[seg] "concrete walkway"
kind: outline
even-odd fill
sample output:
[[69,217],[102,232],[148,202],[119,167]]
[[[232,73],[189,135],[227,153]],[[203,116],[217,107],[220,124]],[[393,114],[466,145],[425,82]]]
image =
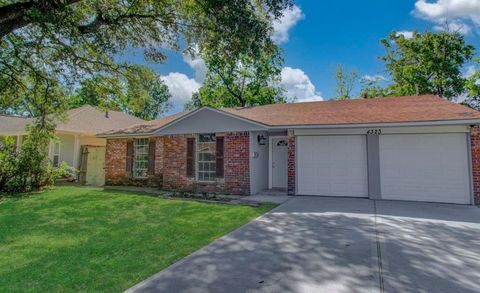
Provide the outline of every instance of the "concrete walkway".
[[363,199],[341,198],[295,197],[264,216],[231,233],[189,256],[127,291],[132,292],[383,292],[480,292],[480,211],[477,207],[421,203],[374,201]]

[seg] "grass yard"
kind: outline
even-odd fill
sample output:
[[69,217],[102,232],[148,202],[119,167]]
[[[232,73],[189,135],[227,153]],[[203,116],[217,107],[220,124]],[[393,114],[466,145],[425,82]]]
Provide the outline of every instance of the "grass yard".
[[68,187],[56,187],[55,189],[39,194],[18,199],[8,198],[0,202],[0,292],[70,292],[74,291],[95,292],[121,292],[225,234],[246,223],[271,209],[273,205],[263,205],[259,208],[164,199],[124,192],[106,191],[96,188]]

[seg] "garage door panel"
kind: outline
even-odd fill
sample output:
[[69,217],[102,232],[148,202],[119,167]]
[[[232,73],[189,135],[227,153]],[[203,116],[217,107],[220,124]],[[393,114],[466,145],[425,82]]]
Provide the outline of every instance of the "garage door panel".
[[380,135],[380,153],[381,185],[382,198],[389,199],[459,203],[470,203],[470,194],[466,137],[464,133],[451,133],[449,134],[425,134],[403,135]]
[[345,196],[364,197],[368,196],[366,152],[366,145],[365,136],[357,135],[350,136],[301,136],[297,138],[297,150],[298,194],[310,195]]

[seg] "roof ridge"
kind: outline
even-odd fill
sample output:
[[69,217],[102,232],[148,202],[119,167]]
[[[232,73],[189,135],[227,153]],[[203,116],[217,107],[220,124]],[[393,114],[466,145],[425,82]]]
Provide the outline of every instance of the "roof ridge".
[[323,103],[347,103],[365,101],[369,101],[377,99],[402,99],[409,98],[430,97],[434,97],[442,99],[442,98],[436,95],[432,94],[423,94],[425,95],[411,96],[390,96],[366,99],[362,98],[355,98],[351,99],[339,100],[333,98],[326,100],[311,101],[295,102],[276,103],[260,105],[249,106],[241,107],[232,107],[218,108],[221,110],[242,110],[255,108],[259,107],[270,106],[278,106],[290,104],[300,105],[304,104]]
[[90,108],[94,108],[94,109],[96,108],[88,104],[86,104],[79,107],[71,109],[67,112],[75,111],[73,110],[79,110],[71,115],[69,112],[68,117],[70,119],[76,116],[80,113],[82,113],[88,109]]

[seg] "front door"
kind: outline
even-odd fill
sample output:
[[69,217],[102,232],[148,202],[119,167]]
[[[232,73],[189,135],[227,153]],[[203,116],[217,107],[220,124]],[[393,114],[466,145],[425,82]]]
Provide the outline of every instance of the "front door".
[[288,148],[288,141],[286,137],[273,137],[271,141],[272,143],[272,164],[271,168],[272,172],[272,188],[287,188],[287,170]]

